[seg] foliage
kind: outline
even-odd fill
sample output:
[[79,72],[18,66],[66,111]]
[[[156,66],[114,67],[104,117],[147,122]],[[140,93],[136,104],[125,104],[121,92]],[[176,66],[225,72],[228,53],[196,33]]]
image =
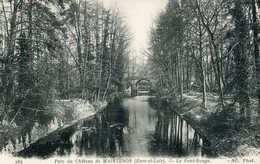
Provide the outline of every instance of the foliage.
[[1,0],[0,25],[0,40],[1,44],[0,49],[0,97],[1,101],[0,106],[0,122],[5,121],[18,124],[25,120],[41,123],[50,121],[51,110],[45,107],[57,99],[64,99],[79,98],[92,101],[105,101],[121,94],[124,90],[125,84],[125,80],[124,73],[128,56],[129,34],[127,27],[116,9],[106,9],[100,4],[96,2],[86,0],[82,1],[74,0],[69,1],[65,0],[54,1],[26,0],[15,0],[10,3]]
[[[154,75],[158,79],[157,84],[161,91],[166,90],[164,94],[169,95],[173,93],[181,99],[184,92],[189,92],[192,88],[203,93],[202,100],[203,107],[207,109],[207,92],[216,92],[219,96],[219,100],[220,110],[228,110],[227,106],[239,108],[239,111],[232,112],[235,116],[241,119],[246,119],[250,122],[253,110],[251,106],[250,98],[258,98],[257,94],[260,86],[258,83],[259,67],[259,44],[255,43],[258,37],[258,27],[257,20],[258,16],[256,10],[257,5],[255,1],[242,1],[238,0],[222,1],[199,0],[189,1],[183,0],[179,1],[175,0],[169,0],[165,9],[158,18],[155,26],[151,29],[150,44],[150,54],[149,58],[151,67],[153,69]],[[233,98],[231,103],[225,100],[232,95]],[[250,26],[253,26],[253,34],[251,31]]]

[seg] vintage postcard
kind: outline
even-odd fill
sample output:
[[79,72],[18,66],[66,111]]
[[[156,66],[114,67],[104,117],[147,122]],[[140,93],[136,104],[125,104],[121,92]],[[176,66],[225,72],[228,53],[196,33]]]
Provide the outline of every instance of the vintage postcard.
[[239,164],[260,164],[260,63],[259,38],[260,0],[0,0],[0,161],[4,164],[115,164],[212,164],[216,163]]

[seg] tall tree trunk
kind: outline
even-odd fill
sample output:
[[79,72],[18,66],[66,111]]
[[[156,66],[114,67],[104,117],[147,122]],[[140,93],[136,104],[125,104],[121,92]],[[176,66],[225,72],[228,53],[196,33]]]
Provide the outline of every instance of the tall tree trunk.
[[[255,68],[257,84],[257,92],[258,104],[260,107],[260,60],[259,49],[259,45],[257,39],[258,41],[258,23],[256,7],[256,1],[254,0],[252,0],[252,8],[253,24],[253,29],[254,45],[254,50],[253,54],[254,52],[255,62]],[[258,110],[258,114],[260,115],[260,110]]]
[[202,104],[203,108],[206,108],[206,79],[205,70],[203,58],[203,44],[202,46],[203,42],[202,42],[203,40],[202,39],[203,33],[201,25],[201,21],[199,19],[199,53],[200,63],[201,75],[202,91],[203,94],[202,99]]
[[246,18],[243,12],[243,9],[240,1],[235,1],[235,7],[233,15],[235,22],[236,45],[233,52],[235,64],[235,78],[234,76],[235,83],[235,87],[236,91],[235,98],[239,103],[240,107],[240,116],[244,118],[246,118],[244,117],[250,118],[250,108],[249,103],[250,105],[249,92],[249,83],[248,79],[249,67],[249,60],[247,55],[248,41],[248,31]]
[[[77,46],[78,60],[79,66],[78,70],[79,68],[80,83],[81,97],[81,98],[85,97],[83,96],[84,94],[84,87],[85,89],[84,82],[84,73],[83,60],[82,53],[81,36],[81,32],[80,15],[80,11],[76,11],[76,21],[75,30],[77,33]],[[78,4],[78,7],[80,7],[80,4]],[[77,9],[80,10],[80,9],[81,8]]]
[[180,45],[178,46],[180,46],[179,51],[179,61],[178,59],[179,63],[179,83],[180,87],[179,85],[180,89],[180,99],[182,102],[183,98],[183,51],[182,53],[183,49],[183,38],[182,40],[183,35],[182,26],[180,26],[180,31],[178,32],[180,32],[179,36],[180,34],[179,39],[180,39],[179,42]]
[[7,43],[8,41],[7,48],[7,58],[5,63],[3,79],[4,88],[5,96],[4,107],[4,111],[9,115],[12,111],[13,95],[12,90],[13,92],[13,86],[14,78],[13,74],[12,65],[15,47],[15,43],[16,37],[15,33],[16,25],[17,14],[18,4],[18,0],[14,0],[13,5],[13,11],[11,16],[10,25],[10,31],[7,32],[8,36],[8,38]]
[[214,63],[214,60],[213,62],[216,66],[216,73],[215,71],[216,77],[218,88],[220,103],[220,104],[223,109],[224,105],[224,100],[223,89],[221,77],[222,77],[221,75],[220,60],[219,54],[218,51],[218,47],[215,42],[213,34],[208,30],[208,31],[210,35],[211,44],[213,48],[213,54],[214,54],[216,59]]
[[[221,77],[220,59],[219,54],[218,47],[215,40],[214,34],[210,28],[210,26],[207,22],[206,24],[205,18],[202,13],[200,5],[200,3],[196,0],[196,3],[195,3],[197,11],[198,11],[199,19],[200,19],[202,24],[207,31],[209,38],[210,42],[211,54],[211,58],[214,65],[217,65],[214,68],[215,73],[217,82],[220,102],[221,107],[223,108],[224,106],[223,93],[223,89]],[[216,60],[214,60],[214,58],[215,56]],[[214,57],[212,56],[214,55]]]
[[101,86],[102,66],[102,56],[100,52],[100,34],[99,19],[98,20],[99,15],[97,11],[96,15],[97,13],[96,24],[95,36],[96,44],[96,54],[97,58],[96,60],[97,64],[96,77],[95,76],[96,80],[96,92],[95,101],[101,100],[100,99],[100,92]]
[[20,45],[19,64],[19,72],[18,79],[20,96],[24,96],[25,93],[32,88],[33,88],[32,72],[32,62],[33,58],[32,49],[32,34],[33,36],[32,29],[32,17],[33,7],[32,0],[29,0],[28,22],[29,27],[28,28],[28,33],[27,37],[25,33],[22,29],[21,31],[20,40]]

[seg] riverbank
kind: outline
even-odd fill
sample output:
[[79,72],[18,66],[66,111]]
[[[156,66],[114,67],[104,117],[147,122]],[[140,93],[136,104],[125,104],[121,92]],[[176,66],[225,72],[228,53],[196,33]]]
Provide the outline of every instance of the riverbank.
[[167,103],[173,109],[191,125],[196,131],[209,140],[211,144],[206,148],[211,150],[215,154],[219,156],[232,157],[255,156],[260,156],[260,128],[259,119],[253,118],[253,123],[250,125],[245,124],[240,120],[234,121],[233,117],[234,117],[233,113],[235,109],[224,111],[219,112],[218,99],[217,95],[213,94],[207,94],[207,109],[202,108],[202,96],[200,93],[192,92],[190,93],[184,94],[184,99],[181,101],[167,97],[168,98],[161,98],[160,100]]
[[75,123],[82,119],[92,116],[107,105],[104,103],[98,102],[90,103],[87,101],[79,99],[75,99],[73,100],[57,100],[52,103],[46,107],[46,111],[42,116],[41,120],[34,121],[34,118],[24,118],[24,124],[17,124],[15,123],[11,125],[5,123],[0,125],[0,151],[8,153],[11,153],[19,151],[35,142],[39,139],[44,137],[60,129],[65,128]]

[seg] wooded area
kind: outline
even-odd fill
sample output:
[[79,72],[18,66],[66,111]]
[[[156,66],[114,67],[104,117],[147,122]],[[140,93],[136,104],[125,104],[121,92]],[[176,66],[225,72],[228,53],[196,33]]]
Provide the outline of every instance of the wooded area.
[[[0,0],[0,152],[16,153],[20,151],[30,156],[40,152],[43,157],[60,152],[61,156],[73,154],[82,156],[83,154],[104,157],[131,157],[145,155],[152,157],[156,155],[168,157],[203,157],[259,155],[260,139],[260,81],[259,22],[260,0],[170,0],[152,25],[148,40],[144,34],[146,27],[138,31],[136,27],[141,28],[149,23],[148,17],[153,17],[157,6],[162,7],[165,3],[143,0],[118,2],[118,0],[112,1],[109,5],[100,0]],[[144,23],[139,22],[141,18],[147,18]],[[114,1],[120,8],[112,6]],[[148,41],[148,46],[142,40]],[[137,48],[144,46],[141,51]]]
[[252,122],[252,117],[260,114],[259,106],[260,100],[260,70],[259,47],[259,9],[260,1],[255,0],[169,0],[165,10],[160,15],[151,31],[149,55],[149,63],[154,74],[159,80],[159,91],[164,91],[160,93],[183,99],[183,93],[187,93],[193,90],[203,93],[202,100],[202,107],[207,108],[207,93],[217,93],[219,98],[217,113],[225,111],[241,121]]
[[117,10],[107,9],[101,4],[95,1],[80,0],[0,0],[0,88],[0,123],[4,121],[11,124],[16,121],[17,115],[22,116],[22,119],[29,117],[35,117],[39,119],[45,119],[42,115],[46,112],[44,107],[53,101],[59,99],[65,99],[78,98],[91,101],[102,101],[109,100],[122,93],[125,84],[124,77],[124,73],[127,65],[129,52],[128,48],[130,37],[127,27]]

